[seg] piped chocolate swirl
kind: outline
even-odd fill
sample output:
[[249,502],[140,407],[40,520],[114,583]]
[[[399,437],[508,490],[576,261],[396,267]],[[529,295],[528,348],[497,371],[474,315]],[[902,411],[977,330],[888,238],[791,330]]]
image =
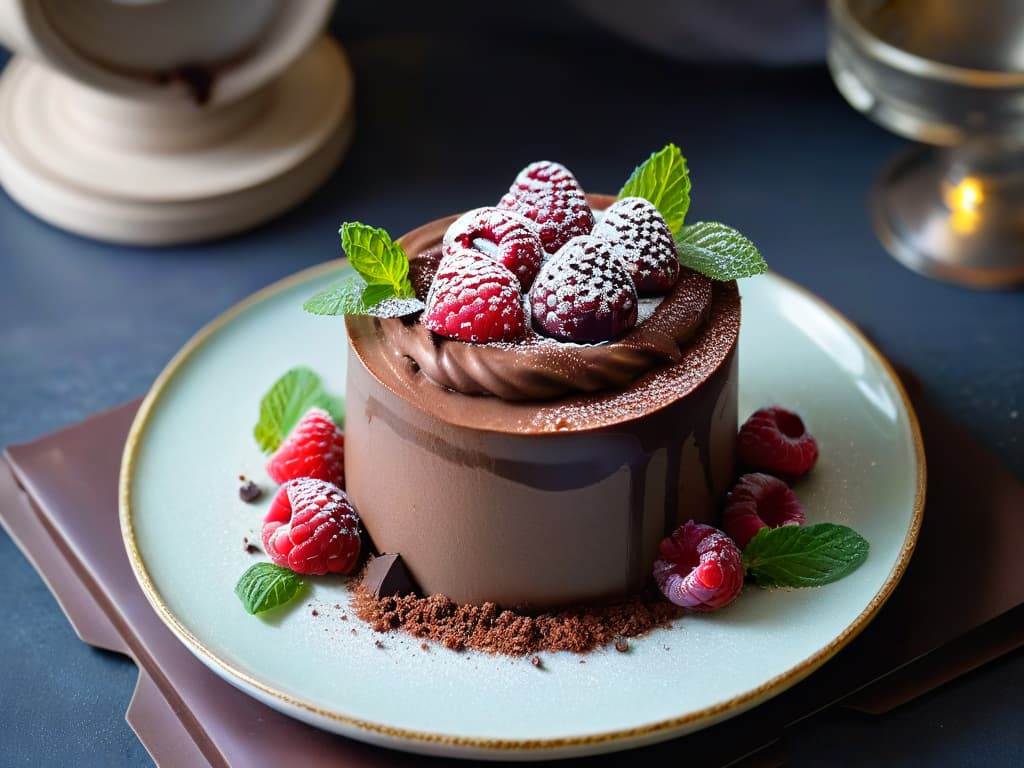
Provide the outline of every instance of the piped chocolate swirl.
[[[382,320],[380,329],[385,345],[413,361],[421,373],[440,387],[471,395],[493,395],[505,400],[545,400],[571,394],[620,389],[656,367],[680,362],[689,343],[708,320],[712,299],[712,279],[684,268],[677,282],[662,300],[645,300],[648,317],[617,339],[599,344],[579,344],[556,341],[529,330],[524,338],[514,343],[478,344],[442,338],[414,319]],[[410,276],[420,298],[424,300],[441,257],[440,239],[451,220],[443,220],[416,229],[400,240],[410,258]],[[601,209],[613,199],[605,196],[591,196],[592,205]]]

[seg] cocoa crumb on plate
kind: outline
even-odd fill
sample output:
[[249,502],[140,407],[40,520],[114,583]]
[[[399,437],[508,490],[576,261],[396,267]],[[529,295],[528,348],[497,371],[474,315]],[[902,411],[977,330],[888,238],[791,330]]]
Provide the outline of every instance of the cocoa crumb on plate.
[[442,595],[426,597],[406,596],[376,597],[361,585],[354,590],[350,608],[376,632],[403,631],[417,638],[433,640],[452,650],[472,649],[511,656],[525,656],[542,652],[568,651],[582,653],[644,634],[652,629],[669,625],[683,614],[683,610],[654,595],[643,595],[613,604],[569,608],[556,611],[533,613],[503,609],[491,602],[480,605],[459,605]]
[[[248,503],[252,503],[261,497],[262,493],[262,489],[254,482],[250,480],[239,487],[239,496],[242,501]],[[240,480],[243,479],[240,475]]]

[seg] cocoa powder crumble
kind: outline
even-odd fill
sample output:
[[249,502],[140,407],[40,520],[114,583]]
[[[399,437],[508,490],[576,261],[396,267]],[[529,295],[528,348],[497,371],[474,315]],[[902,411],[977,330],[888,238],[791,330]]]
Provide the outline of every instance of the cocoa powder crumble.
[[350,608],[376,632],[403,631],[416,638],[433,640],[452,650],[472,649],[511,656],[525,656],[542,652],[567,651],[585,653],[601,646],[625,642],[624,638],[636,637],[658,627],[668,626],[683,614],[683,610],[653,595],[636,597],[617,603],[600,606],[576,607],[555,611],[532,614],[500,608],[492,602],[479,605],[459,605],[442,595],[419,597],[412,595],[375,598],[365,587],[359,586],[353,591]]

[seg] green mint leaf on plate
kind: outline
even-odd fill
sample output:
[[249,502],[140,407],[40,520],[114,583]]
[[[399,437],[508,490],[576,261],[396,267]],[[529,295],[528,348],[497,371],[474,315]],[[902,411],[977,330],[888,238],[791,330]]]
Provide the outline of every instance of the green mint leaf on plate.
[[869,543],[849,527],[830,523],[821,523],[809,526],[788,525],[776,528],[762,528],[747,545],[743,553],[744,566],[748,577],[761,586],[804,587],[820,586],[843,578],[862,564],[868,555]]
[[385,298],[414,298],[415,294],[408,278],[409,262],[406,254],[400,245],[393,242],[386,231],[356,222],[350,222],[342,225],[340,232],[343,247],[351,265],[365,281],[368,287],[375,286],[385,286],[390,289],[389,295],[384,296],[382,291],[376,291],[374,295],[379,302]]
[[690,202],[689,194],[691,186],[686,161],[678,147],[673,144],[669,144],[660,151],[652,154],[646,161],[636,168],[620,191],[618,197],[642,197],[657,207],[674,235],[678,234],[682,227]]
[[342,282],[333,285],[309,298],[303,305],[303,309],[310,314],[333,316],[351,314],[366,314],[364,295],[369,286],[361,277],[353,276]]
[[293,599],[300,591],[305,583],[295,572],[268,562],[261,562],[253,565],[241,576],[235,587],[235,592],[248,614],[257,614],[286,603]]
[[326,409],[339,426],[344,426],[344,405],[342,400],[327,393],[323,388],[319,376],[308,368],[298,367],[290,370],[277,380],[261,400],[259,419],[254,429],[254,435],[261,450],[269,454],[277,449],[294,426],[310,408],[317,406]]
[[698,222],[683,228],[676,238],[676,245],[681,264],[716,280],[725,281],[767,273],[767,266],[756,246],[735,229],[716,222]]

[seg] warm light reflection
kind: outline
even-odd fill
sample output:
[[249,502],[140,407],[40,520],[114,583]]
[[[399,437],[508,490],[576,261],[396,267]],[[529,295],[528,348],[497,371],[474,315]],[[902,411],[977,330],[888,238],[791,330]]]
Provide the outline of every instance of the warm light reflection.
[[954,186],[948,184],[944,186],[944,196],[945,202],[951,213],[950,223],[955,232],[964,235],[971,234],[977,227],[980,220],[979,208],[984,199],[981,183],[976,177],[966,177]]

